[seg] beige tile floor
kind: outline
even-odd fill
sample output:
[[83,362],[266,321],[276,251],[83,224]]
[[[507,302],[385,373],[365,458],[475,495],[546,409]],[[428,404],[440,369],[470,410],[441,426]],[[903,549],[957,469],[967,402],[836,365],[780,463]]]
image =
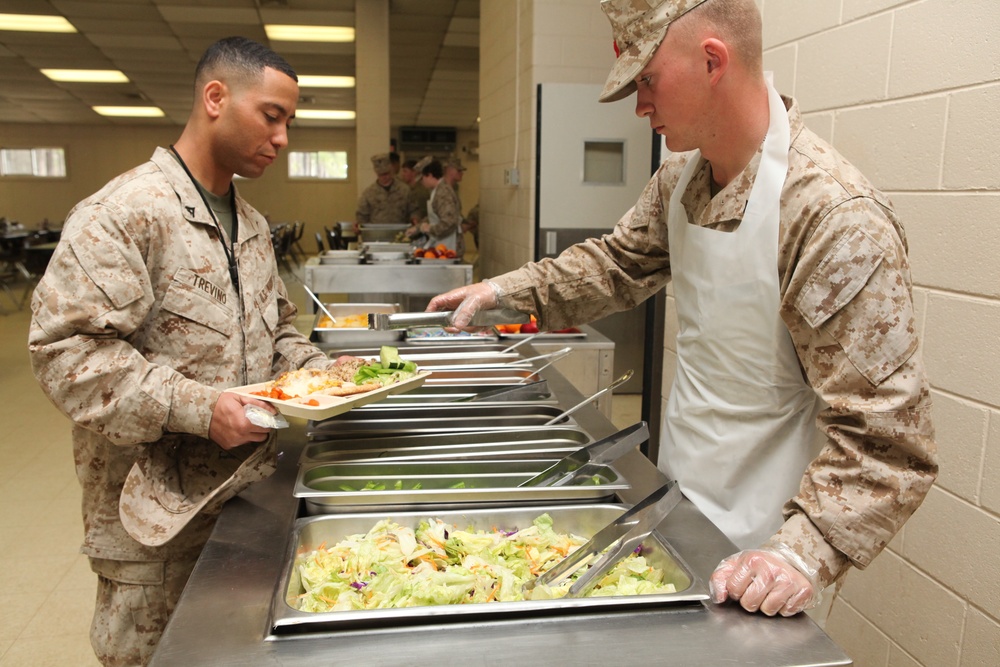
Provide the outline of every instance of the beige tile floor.
[[[74,473],[69,421],[44,396],[33,377],[27,353],[28,309],[11,313],[6,295],[0,292],[0,306],[9,312],[0,316],[0,520],[0,667],[98,666],[89,643],[88,633],[96,588],[96,577],[90,570],[86,558],[77,552],[83,534],[79,506],[81,493]],[[613,400],[613,421],[621,428],[638,420],[641,400],[638,395],[616,395]],[[293,295],[304,291],[289,280],[289,290]]]

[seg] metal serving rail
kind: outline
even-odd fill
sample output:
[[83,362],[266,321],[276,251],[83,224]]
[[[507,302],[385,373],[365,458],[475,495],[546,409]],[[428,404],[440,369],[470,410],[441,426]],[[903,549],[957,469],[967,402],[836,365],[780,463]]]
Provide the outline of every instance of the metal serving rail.
[[[281,432],[279,468],[271,478],[257,484],[226,505],[170,621],[151,663],[155,667],[179,665],[331,665],[335,664],[396,665],[607,665],[630,664],[712,665],[731,664],[780,667],[851,665],[850,658],[806,615],[773,618],[747,613],[736,605],[706,603],[457,622],[347,630],[282,638],[269,637],[269,612],[300,505],[292,495],[300,454],[306,443],[301,424]],[[696,576],[707,581],[716,563],[735,550],[732,544],[685,498],[658,528]],[[664,476],[636,449],[615,464],[632,486],[620,500],[633,504],[663,482]],[[618,430],[591,406],[575,414],[579,424],[596,440]],[[572,406],[583,398],[559,373],[544,374],[563,408]]]

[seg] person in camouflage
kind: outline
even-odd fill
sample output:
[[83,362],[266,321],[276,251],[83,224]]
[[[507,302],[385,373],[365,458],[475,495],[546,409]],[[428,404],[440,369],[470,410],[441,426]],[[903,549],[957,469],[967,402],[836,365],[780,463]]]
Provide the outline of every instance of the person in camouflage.
[[34,293],[28,345],[34,372],[47,397],[71,419],[75,464],[81,486],[85,533],[82,548],[100,579],[90,640],[103,665],[147,664],[224,501],[273,470],[275,457],[273,431],[250,423],[243,408],[246,403],[274,412],[266,403],[224,391],[228,388],[265,381],[295,367],[330,367],[330,360],[293,327],[296,310],[278,273],[267,223],[236,191],[232,176],[259,177],[286,145],[298,98],[297,76],[282,58],[260,44],[236,36],[210,45],[195,69],[195,104],[176,145],[156,149],[149,161],[117,177],[68,213],[60,243]]
[[409,224],[413,212],[409,187],[395,176],[391,164],[390,157],[388,153],[375,155],[371,159],[377,180],[364,190],[358,201],[356,213],[356,223],[359,228],[371,224]]
[[407,231],[408,235],[421,234],[425,236],[423,248],[433,248],[441,244],[454,251],[460,259],[464,254],[464,240],[461,226],[463,219],[461,202],[455,188],[462,179],[465,168],[459,159],[452,157],[443,166],[438,160],[431,160],[422,167],[423,184],[431,193],[427,206],[427,218]]
[[421,168],[417,168],[418,161],[414,160],[407,160],[402,165],[400,174],[405,183],[410,187],[411,205],[412,214],[410,220],[411,224],[418,224],[422,219],[426,217],[427,203],[430,197],[430,191],[423,185],[422,180]]
[[612,102],[636,93],[636,113],[662,135],[670,152],[635,203],[609,234],[573,246],[558,256],[434,298],[427,310],[457,310],[453,323],[461,328],[478,309],[501,307],[535,313],[542,331],[578,325],[636,305],[673,281],[678,314],[677,368],[665,414],[658,465],[741,550],[719,564],[710,580],[713,601],[737,600],[748,611],[790,616],[816,604],[820,592],[853,567],[864,568],[880,553],[924,499],[938,472],[929,387],[920,353],[904,231],[890,201],[838,153],[804,125],[796,101],[778,95],[763,74],[761,17],[754,0],[604,0],[601,6],[611,22],[618,57],[599,99]]

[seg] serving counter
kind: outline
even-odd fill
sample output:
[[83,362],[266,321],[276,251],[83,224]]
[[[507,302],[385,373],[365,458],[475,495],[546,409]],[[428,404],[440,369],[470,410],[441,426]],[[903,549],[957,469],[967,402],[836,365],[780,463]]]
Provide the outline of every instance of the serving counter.
[[[735,604],[716,605],[706,602],[510,617],[481,617],[473,621],[449,622],[429,617],[425,623],[319,632],[278,637],[271,634],[271,604],[280,582],[294,522],[304,512],[292,494],[301,452],[307,443],[302,423],[280,432],[278,472],[226,504],[153,658],[152,665],[415,665],[605,665],[632,664],[793,666],[848,665],[851,661],[808,616],[770,618],[745,612]],[[717,562],[734,551],[733,545],[686,499],[660,525],[658,530],[700,580],[706,583]],[[636,450],[614,464],[630,485],[619,494],[621,502],[633,504],[665,481],[663,475]],[[618,430],[597,409],[590,406],[573,414],[578,424],[596,440]],[[543,373],[559,405],[567,409],[584,398],[560,373]]]
[[[457,264],[444,261],[418,264],[400,263],[350,264],[322,264],[316,256],[306,262],[304,269],[304,283],[316,294],[347,294],[350,300],[371,301],[370,295],[399,295],[405,298],[414,297],[425,297],[425,301],[434,296],[471,283],[473,275],[473,267],[469,264]],[[423,304],[403,304],[407,310],[423,310]],[[307,305],[309,312],[316,312],[311,300]]]

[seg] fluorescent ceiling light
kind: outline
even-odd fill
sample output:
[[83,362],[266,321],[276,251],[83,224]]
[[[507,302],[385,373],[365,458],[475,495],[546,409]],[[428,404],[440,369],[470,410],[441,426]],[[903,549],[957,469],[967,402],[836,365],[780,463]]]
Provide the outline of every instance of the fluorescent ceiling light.
[[63,69],[41,69],[41,72],[51,80],[63,82],[119,83],[124,83],[130,81],[123,72],[116,70]]
[[93,106],[93,110],[101,115],[119,117],[162,117],[166,114],[159,108],[154,106]]
[[62,33],[74,33],[78,31],[66,18],[59,16],[47,15],[13,14],[0,13],[0,30],[9,31],[51,32]]
[[296,110],[296,118],[306,120],[322,119],[325,120],[353,120],[356,116],[355,111],[349,110],[330,110],[308,109]]
[[313,88],[351,88],[355,86],[355,78],[351,76],[332,76],[310,75],[298,75],[298,82],[300,87]]
[[335,42],[353,42],[355,38],[355,28],[339,26],[276,25],[264,25],[265,31],[268,38],[277,41]]

